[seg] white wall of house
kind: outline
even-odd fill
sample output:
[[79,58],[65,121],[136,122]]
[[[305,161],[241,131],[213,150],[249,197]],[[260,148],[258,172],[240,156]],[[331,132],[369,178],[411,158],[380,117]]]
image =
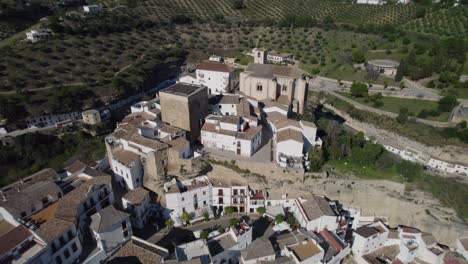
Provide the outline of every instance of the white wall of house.
[[142,229],[147,222],[149,221],[151,214],[151,210],[150,199],[149,195],[139,204],[134,204],[124,198],[122,198],[122,200],[123,208],[126,209],[129,214],[131,214],[130,218],[132,227],[140,229]]
[[135,160],[130,167],[128,167],[117,160],[113,158],[112,164],[112,168],[116,181],[120,183],[124,187],[128,188],[130,190],[134,189],[141,186],[143,181],[143,171],[141,161],[138,159]]
[[231,79],[234,79],[234,72],[231,73],[227,72],[215,71],[201,70],[197,69],[196,72],[197,80],[199,83],[208,87],[209,94],[218,94],[228,92],[227,88]]
[[[212,206],[211,197],[211,190],[210,186],[205,186],[198,188],[194,189],[181,193],[166,193],[166,207],[174,212],[171,214],[176,217],[181,216],[184,211],[190,213],[192,213],[205,208],[207,209]],[[195,206],[196,202],[194,201],[198,201],[198,207]]]
[[275,106],[268,106],[270,107],[265,107],[261,110],[264,110],[262,111],[268,114],[269,113],[273,112],[277,112],[283,114],[286,118],[288,114],[288,111],[282,108]]
[[69,264],[74,263],[80,256],[82,252],[82,246],[79,239],[77,235],[77,229],[74,224],[70,229],[63,233],[62,236],[58,237],[49,243],[50,248],[52,253],[52,260],[56,263],[60,263]]
[[70,112],[72,113],[61,114],[49,115],[34,117],[30,117],[26,119],[25,120],[28,127],[29,128],[35,128],[45,126],[50,126],[55,125],[60,122],[67,120],[80,120],[82,117],[81,112]]
[[281,153],[288,156],[297,157],[303,157],[303,143],[290,139],[291,140],[282,141],[277,143],[276,146],[276,159],[278,162],[280,153]]
[[385,246],[386,241],[388,237],[388,231],[385,232],[376,234],[370,237],[366,238],[356,233],[354,233],[354,240],[352,248],[353,253],[356,255],[361,256],[369,253],[381,247]]
[[219,104],[218,107],[218,111],[216,111],[220,113],[223,115],[237,116],[237,105],[235,104]]
[[125,220],[114,224],[108,231],[104,232],[99,232],[99,233],[94,230],[92,230],[97,242],[97,246],[101,249],[108,254],[112,253],[114,251],[119,247],[126,241],[130,239],[132,234],[132,230],[130,220],[131,219],[127,218]]

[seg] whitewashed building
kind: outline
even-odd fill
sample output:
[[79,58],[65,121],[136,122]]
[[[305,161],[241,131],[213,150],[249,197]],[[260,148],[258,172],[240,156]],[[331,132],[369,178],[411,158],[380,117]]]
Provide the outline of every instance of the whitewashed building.
[[240,256],[240,251],[245,248],[252,243],[252,238],[253,228],[244,221],[236,225],[237,226],[230,227],[228,231],[207,241],[207,245],[210,253],[212,262],[213,264],[230,263],[237,263]]
[[290,209],[290,210],[298,221],[301,226],[302,227],[309,231],[319,231],[325,228],[331,231],[335,231],[338,227],[340,216],[333,207],[332,209],[332,204],[323,196],[314,195],[308,197],[295,199]]
[[212,197],[211,193],[212,189],[212,185],[207,176],[201,176],[191,180],[179,181],[175,179],[165,184],[164,187],[166,202],[166,206],[171,212],[171,217],[176,218],[180,217],[185,212],[189,213],[198,217],[202,216],[204,212],[211,212],[212,201]]
[[101,256],[93,259],[104,259],[120,248],[120,246],[130,239],[132,235],[132,229],[130,219],[130,215],[115,209],[112,205],[110,205],[91,216],[91,222],[90,227],[97,242],[98,252],[100,252],[95,254]]
[[386,2],[383,0],[357,0],[357,4],[363,4],[378,5],[382,5]]
[[211,61],[205,61],[199,64],[195,70],[195,74],[191,73],[185,74],[180,77],[178,82],[192,84],[203,85],[207,87],[209,94],[219,94],[228,92],[231,90],[231,86],[235,76],[234,69],[227,65],[221,62],[217,61],[209,60]]
[[293,54],[289,53],[284,53],[273,51],[268,51],[267,54],[267,61],[275,63],[282,63],[293,59]]
[[47,39],[48,38],[52,35],[52,31],[49,29],[39,29],[35,30],[32,30],[28,32],[26,32],[26,39],[33,43],[43,40]]
[[125,150],[118,150],[113,153],[112,158],[112,169],[116,180],[121,186],[130,190],[134,189],[141,186],[143,182],[143,170],[141,161],[139,155],[133,152]]
[[431,168],[437,171],[443,172],[444,173],[457,174],[461,175],[468,176],[468,165],[457,164],[451,163],[433,158],[430,158],[430,159],[427,165]]
[[222,214],[224,212],[224,208],[228,207],[232,207],[235,211],[233,212],[244,213],[248,212],[249,198],[249,187],[238,183],[227,184],[218,180],[212,180],[212,204],[214,212],[218,214]]
[[231,152],[237,155],[246,156],[251,156],[258,150],[261,145],[262,139],[262,126],[249,122],[242,117],[228,116],[219,116],[209,115],[206,119],[201,131],[201,141],[204,146],[208,148],[218,149],[222,151],[226,151]]
[[356,229],[353,234],[354,239],[353,243],[352,250],[355,255],[363,255],[373,251],[385,245],[388,238],[389,232],[388,228],[381,222],[379,221],[368,225],[362,226]]
[[103,8],[99,5],[85,5],[87,6],[83,6],[83,11],[84,13],[93,14],[99,13],[103,11]]
[[308,157],[308,149],[315,147],[321,147],[322,143],[321,139],[317,135],[317,128],[314,123],[305,121],[304,120],[298,121],[288,118],[287,115],[288,111],[273,105],[269,105],[264,107],[262,110],[270,128],[273,133],[273,139],[275,151],[275,159],[279,166],[283,167],[302,168],[307,168],[309,164]]
[[150,219],[153,214],[153,209],[154,205],[152,204],[150,191],[149,191],[142,187],[137,188],[129,191],[122,197],[122,204],[127,213],[129,213],[132,226],[134,228],[142,229],[150,220]]

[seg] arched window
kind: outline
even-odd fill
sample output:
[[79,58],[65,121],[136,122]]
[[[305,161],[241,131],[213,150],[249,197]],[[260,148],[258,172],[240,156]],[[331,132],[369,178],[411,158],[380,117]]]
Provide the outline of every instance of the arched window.
[[262,91],[262,84],[258,83],[257,83],[256,90],[258,91]]

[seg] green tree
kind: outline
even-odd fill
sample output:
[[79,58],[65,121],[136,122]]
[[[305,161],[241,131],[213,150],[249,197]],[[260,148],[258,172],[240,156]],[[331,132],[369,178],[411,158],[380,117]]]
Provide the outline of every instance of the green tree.
[[263,215],[266,211],[265,207],[258,207],[256,210],[257,213],[261,215]]
[[210,217],[208,211],[204,211],[203,214],[203,216],[205,221],[209,221]]
[[312,148],[308,151],[309,167],[309,171],[314,172],[316,172],[320,171],[321,168],[325,161],[325,158],[323,153],[323,149],[316,148]]
[[397,73],[396,71],[395,79],[393,79],[397,82],[398,82],[402,81],[404,74],[404,63],[406,62],[402,61],[401,61],[397,68]]
[[368,88],[366,84],[360,83],[358,82],[354,82],[351,86],[351,95],[354,97],[367,97],[368,95]]
[[422,168],[419,164],[404,160],[402,160],[396,164],[396,171],[404,178],[409,182],[413,182],[414,181],[420,177],[422,173]]
[[285,222],[285,216],[281,214],[277,215],[275,217],[275,223],[278,224],[283,222],[284,220]]
[[450,112],[458,103],[456,97],[452,96],[445,96],[439,100],[438,105],[438,109],[442,112]]
[[205,230],[203,230],[200,234],[200,238],[203,239],[207,239],[209,235],[209,232]]
[[230,218],[230,226],[236,226],[238,224],[239,220],[236,218]]
[[355,63],[361,63],[365,62],[366,59],[365,54],[364,52],[360,50],[357,50],[352,53],[352,58]]
[[184,221],[187,225],[192,219],[192,215],[186,212],[184,212],[181,217],[180,217],[182,221]]

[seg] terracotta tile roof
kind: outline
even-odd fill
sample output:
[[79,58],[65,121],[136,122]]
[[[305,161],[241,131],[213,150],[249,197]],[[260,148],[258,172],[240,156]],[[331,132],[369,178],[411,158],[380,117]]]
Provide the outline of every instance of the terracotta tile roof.
[[276,112],[269,112],[271,113],[267,113],[267,121],[275,126],[276,129],[279,130],[286,127],[290,126],[295,127],[299,129],[301,129],[301,127],[299,121],[287,118],[286,116],[280,113]]
[[279,142],[277,143],[289,140],[293,140],[302,143],[304,143],[302,135],[302,133],[296,130],[294,130],[289,128],[287,129],[282,130],[278,132],[277,133],[277,137],[276,141]]
[[135,132],[132,136],[131,134],[129,141],[136,144],[150,148],[156,151],[167,149],[169,146],[166,144],[157,140],[147,138],[136,133]]
[[311,221],[323,216],[335,216],[335,212],[331,209],[329,204],[326,198],[319,196],[315,195],[310,197],[305,197],[306,201],[302,202],[301,206],[306,214],[309,221]]
[[443,253],[444,251],[436,247],[433,247],[429,249],[430,251],[436,255],[439,255]]
[[77,216],[77,208],[91,193],[88,193],[91,186],[110,185],[111,183],[111,176],[107,175],[108,176],[100,176],[94,177],[86,181],[76,188],[64,196],[58,201],[59,205],[55,217],[69,222],[75,223]]
[[283,66],[276,65],[270,64],[262,64],[250,63],[245,70],[245,72],[252,72],[252,76],[271,79],[278,76],[284,77],[295,78],[299,78],[303,76],[304,72],[297,67]]
[[115,225],[121,223],[130,217],[130,214],[115,209],[113,205],[111,205],[106,207],[98,212],[91,215],[91,221],[90,228],[99,233],[111,231],[109,229]]
[[425,243],[428,246],[432,245],[436,243],[437,243],[437,241],[435,237],[432,234],[424,232],[422,234],[422,239]]
[[287,103],[283,103],[286,102],[282,99],[281,98],[281,102],[277,101],[274,101],[270,99],[259,100],[263,104],[263,108],[265,109],[276,107],[282,109],[280,110],[288,111],[289,109],[289,100]]
[[37,201],[41,201],[45,197],[49,195],[56,195],[61,192],[60,187],[51,180],[47,180],[35,181],[38,179],[34,179],[23,184],[17,184],[11,187],[3,189],[3,194],[7,201],[0,200],[0,206],[5,208],[9,213],[15,216],[19,216],[25,209],[31,207],[31,205]]
[[234,71],[234,69],[229,66],[225,64],[220,62],[208,61],[204,61],[197,66],[197,70],[215,71],[220,72],[225,72],[229,73]]
[[241,255],[244,261],[254,260],[268,256],[275,255],[275,252],[272,245],[270,241],[266,239],[259,238],[255,240],[254,240],[252,244],[242,250],[241,251]]
[[236,104],[236,105],[240,103],[240,96],[235,94],[226,94],[222,95],[219,95],[220,99],[219,100],[219,104]]
[[127,167],[131,167],[135,165],[135,161],[139,160],[139,156],[136,154],[130,151],[124,150],[118,150],[113,153],[113,158],[122,164]]
[[139,204],[149,195],[149,191],[142,187],[137,187],[139,188],[136,188],[127,192],[122,198],[128,201],[133,204]]
[[51,242],[51,241],[60,236],[69,230],[74,224],[74,223],[60,219],[56,218],[52,218],[41,225],[40,226],[35,232],[47,243]]
[[250,127],[242,132],[238,132],[236,136],[237,138],[246,140],[250,140],[254,138],[258,133],[262,131],[262,125],[254,127],[256,126],[254,126]]
[[334,247],[337,252],[340,252],[343,248],[339,242],[338,242],[336,237],[326,229],[324,229],[319,233],[323,235],[332,247]]
[[15,228],[15,226],[10,223],[9,222],[5,220],[1,220],[0,223],[0,237],[2,237],[2,236]]
[[138,242],[132,238],[123,246],[118,250],[108,263],[115,264],[129,263],[136,264],[136,263],[143,264],[157,264],[162,263],[162,258],[161,254],[159,254],[157,250],[150,246]]
[[321,252],[321,251],[314,242],[310,241],[307,241],[294,246],[291,246],[290,248],[298,259],[301,262]]
[[19,225],[7,233],[1,236],[0,239],[0,256],[1,256],[13,249],[27,239],[32,236],[32,234],[27,228],[22,225]]
[[83,169],[87,166],[91,167],[95,167],[97,164],[95,161],[91,160],[78,160],[80,159],[76,160],[71,164],[65,168],[65,170],[72,174],[78,172],[78,171]]
[[379,233],[378,230],[375,229],[371,227],[367,226],[362,226],[358,228],[354,231],[354,232],[359,235],[365,238],[367,238]]
[[407,233],[421,233],[421,231],[419,229],[412,227],[403,226],[402,228],[402,232]]

